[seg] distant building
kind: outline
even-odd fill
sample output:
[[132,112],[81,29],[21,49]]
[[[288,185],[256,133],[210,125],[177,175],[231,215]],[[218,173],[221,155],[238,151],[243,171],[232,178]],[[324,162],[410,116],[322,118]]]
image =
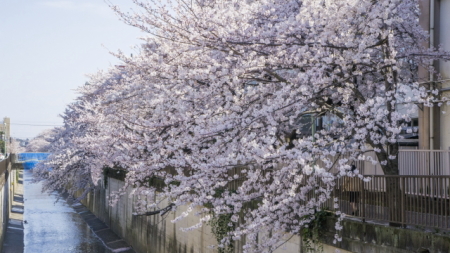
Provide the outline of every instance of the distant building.
[[10,122],[10,118],[8,117],[4,117],[3,121],[0,125],[0,132],[2,132],[2,136],[1,137],[7,142],[5,143],[9,143],[10,139],[10,127],[11,123]]

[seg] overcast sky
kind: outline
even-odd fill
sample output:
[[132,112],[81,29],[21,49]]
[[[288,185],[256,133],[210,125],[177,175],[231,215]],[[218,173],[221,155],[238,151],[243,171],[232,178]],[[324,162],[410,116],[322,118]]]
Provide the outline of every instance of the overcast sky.
[[[87,81],[86,75],[121,63],[108,53],[120,49],[129,54],[137,51],[131,46],[139,45],[141,41],[137,38],[144,36],[138,29],[124,24],[119,19],[103,0],[0,0],[0,123],[4,116],[11,117],[11,136],[21,138],[31,138],[50,126],[35,126],[39,125],[62,125],[62,120],[58,115],[63,112],[67,104],[71,103],[77,95],[73,90]],[[119,5],[123,9],[128,10],[134,6],[131,0],[110,0],[115,4]]]

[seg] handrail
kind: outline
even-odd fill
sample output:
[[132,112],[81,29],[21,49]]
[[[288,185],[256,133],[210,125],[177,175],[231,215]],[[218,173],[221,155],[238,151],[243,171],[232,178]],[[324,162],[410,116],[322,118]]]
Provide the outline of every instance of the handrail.
[[415,178],[450,178],[450,175],[375,175],[365,174],[362,176],[367,177],[381,177],[404,178],[402,177],[408,178],[406,177]]
[[[408,225],[412,225],[450,230],[450,176],[416,175],[369,175],[370,181],[366,182],[359,180],[352,184],[362,184],[358,187],[354,187],[349,191],[345,189],[346,177],[337,180],[335,189],[333,193],[333,198],[338,198],[341,211],[349,215],[361,218],[362,221],[371,220],[375,220],[404,226]],[[328,202],[323,205],[328,208],[332,208],[334,203]]]
[[450,150],[431,150],[415,149],[400,149],[399,151],[400,153],[405,152],[432,152],[430,153],[439,152],[443,152],[450,153]]

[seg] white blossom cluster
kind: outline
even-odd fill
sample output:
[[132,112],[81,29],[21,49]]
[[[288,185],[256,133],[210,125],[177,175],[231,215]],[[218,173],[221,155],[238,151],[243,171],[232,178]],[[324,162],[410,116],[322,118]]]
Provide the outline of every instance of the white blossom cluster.
[[[30,141],[27,145],[24,152],[47,152],[50,147],[50,143],[54,140],[52,140],[53,136],[55,136],[59,130],[58,128],[53,128],[55,129],[48,129],[43,131],[31,140]],[[20,152],[14,152],[17,153],[22,153]]]
[[[69,106],[64,115],[65,129],[57,134],[49,161],[37,169],[38,179],[47,179],[46,184],[50,189],[71,186],[71,191],[82,190],[86,193],[102,178],[105,166],[127,170],[126,187],[134,187],[133,195],[138,196],[136,213],[143,213],[158,205],[167,198],[177,206],[185,205],[190,208],[173,222],[191,215],[201,215],[200,223],[184,230],[195,229],[210,218],[209,213],[231,214],[234,229],[222,243],[246,237],[244,252],[271,252],[280,245],[285,232],[298,233],[314,212],[332,196],[336,177],[355,176],[358,172],[348,172],[355,161],[365,159],[364,152],[375,149],[385,174],[398,174],[397,162],[398,140],[402,126],[400,122],[409,121],[409,116],[396,110],[397,105],[421,103],[431,107],[436,101],[447,102],[425,84],[418,76],[418,67],[433,71],[430,62],[437,59],[450,60],[450,54],[439,49],[425,47],[428,36],[418,25],[418,0],[276,0],[245,1],[239,0],[159,1],[143,2],[133,0],[143,11],[133,14],[122,13],[117,7],[111,6],[125,22],[148,32],[139,54],[132,57],[116,54],[124,63],[122,68],[114,68],[92,75],[88,84],[79,88],[80,96],[77,102]],[[328,126],[312,134],[301,130],[308,126],[301,119],[307,115],[317,118],[326,117],[334,119]],[[162,178],[167,186],[160,192],[148,184],[149,178]],[[330,173],[333,166],[338,173]],[[240,173],[233,174],[237,167]]]

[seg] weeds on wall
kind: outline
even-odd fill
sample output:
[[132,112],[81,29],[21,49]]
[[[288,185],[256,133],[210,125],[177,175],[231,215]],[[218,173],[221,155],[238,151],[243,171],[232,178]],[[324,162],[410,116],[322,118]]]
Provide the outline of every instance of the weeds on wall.
[[16,183],[18,184],[19,182],[20,173],[18,169],[16,169],[15,172],[16,173],[15,178]]
[[[235,224],[231,220],[231,214],[217,214],[213,212],[213,206],[210,204],[206,204],[205,207],[209,208],[212,218],[208,221],[208,225],[211,227],[211,231],[215,237],[220,246],[222,244],[222,240],[235,228]],[[231,242],[218,248],[218,253],[230,253],[234,252],[234,244]],[[225,188],[217,188],[214,192],[213,197],[217,197],[222,196],[225,192]]]
[[323,252],[323,245],[319,239],[324,236],[324,231],[326,231],[326,218],[332,214],[325,209],[322,210],[315,211],[315,213],[304,217],[306,219],[313,219],[307,224],[305,226],[301,231],[301,235],[303,242],[303,246],[307,252]]
[[[217,240],[219,244],[221,244],[223,239],[232,231],[234,230],[234,224],[231,220],[231,214],[220,214],[218,215],[213,213],[211,218],[208,223],[208,224],[211,228],[212,233],[213,233]],[[226,245],[221,245],[224,247],[219,247],[218,250],[219,253],[230,253],[234,252],[234,246],[231,242]]]

